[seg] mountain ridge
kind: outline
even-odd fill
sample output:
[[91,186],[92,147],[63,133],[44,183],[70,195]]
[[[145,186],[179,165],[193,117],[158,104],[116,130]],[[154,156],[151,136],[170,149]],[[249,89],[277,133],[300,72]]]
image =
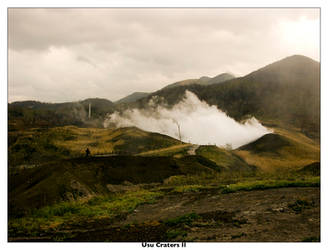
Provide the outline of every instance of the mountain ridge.
[[133,93],[126,96],[114,102],[115,104],[126,103],[134,102],[140,99],[149,95],[151,93],[145,92],[133,92]]
[[194,84],[204,85],[205,86],[217,83],[220,83],[235,78],[235,76],[233,74],[229,73],[222,73],[212,78],[207,76],[203,76],[197,79],[188,79],[176,82],[168,85],[161,89],[173,88],[174,87],[180,86],[184,86]]

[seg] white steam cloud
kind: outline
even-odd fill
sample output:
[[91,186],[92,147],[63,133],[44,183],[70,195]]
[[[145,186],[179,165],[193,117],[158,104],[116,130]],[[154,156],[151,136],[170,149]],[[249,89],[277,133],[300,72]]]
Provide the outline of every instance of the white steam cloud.
[[265,134],[273,132],[260,124],[254,117],[248,120],[243,123],[239,123],[225,114],[215,106],[209,106],[205,101],[200,101],[196,95],[190,91],[186,91],[183,99],[171,108],[169,108],[164,105],[154,106],[150,100],[150,108],[146,109],[130,109],[123,112],[122,114],[115,112],[108,117],[104,124],[105,127],[113,125],[117,127],[125,127],[134,126],[147,131],[156,132],[170,136],[179,139],[178,124],[180,127],[182,141],[197,144],[214,144],[218,146],[225,146],[229,145],[234,149],[255,140]]

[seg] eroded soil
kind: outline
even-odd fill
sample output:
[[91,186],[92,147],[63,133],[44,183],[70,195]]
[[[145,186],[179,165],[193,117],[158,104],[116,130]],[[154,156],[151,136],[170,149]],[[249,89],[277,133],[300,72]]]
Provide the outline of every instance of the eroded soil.
[[108,241],[112,242],[167,241],[203,241],[226,242],[238,241],[255,242],[285,242],[320,241],[320,188],[285,188],[249,191],[244,191],[226,194],[222,194],[217,190],[207,190],[195,193],[169,193],[155,203],[140,205],[133,213],[120,216],[113,221],[100,220],[96,221],[85,221],[77,225],[64,225],[60,230],[48,235],[32,238],[20,237],[8,239],[11,241],[52,241],[56,240],[71,241]]

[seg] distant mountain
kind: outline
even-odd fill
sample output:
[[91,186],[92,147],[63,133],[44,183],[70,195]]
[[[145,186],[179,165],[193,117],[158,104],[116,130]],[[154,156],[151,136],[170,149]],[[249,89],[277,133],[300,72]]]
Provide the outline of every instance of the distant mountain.
[[[102,126],[102,120],[107,113],[113,112],[114,108],[114,104],[110,101],[106,99],[96,98],[92,98],[76,102],[54,103],[46,103],[35,101],[27,101],[15,102],[8,104],[8,109],[9,129],[18,129],[32,127],[49,127],[66,125],[89,126]],[[91,104],[91,119],[88,118],[88,114],[89,104]]]
[[223,82],[235,78],[235,76],[231,74],[227,73],[222,73],[212,78],[205,76],[202,77],[198,79],[190,79],[177,82],[166,86],[164,89],[169,88],[181,86],[184,86],[193,84],[204,85],[204,86]]
[[219,84],[203,85],[195,84],[179,85],[175,87],[165,88],[154,93],[145,98],[139,100],[135,106],[140,107],[146,106],[150,98],[155,95],[163,97],[170,105],[177,103],[183,97],[185,90],[189,90],[196,94],[201,100],[205,100],[209,104],[218,106],[222,110],[235,119],[241,120],[250,115],[254,116],[264,121],[274,121],[274,123],[283,123],[292,125],[299,128],[306,134],[311,137],[319,138],[320,128],[320,63],[304,56],[297,55],[286,58],[266,66],[243,77],[228,80]]
[[27,101],[19,101],[13,102],[8,105],[11,107],[15,107],[26,108],[35,110],[50,109],[59,109],[57,108],[63,109],[68,108],[82,104],[88,106],[90,102],[92,104],[91,105],[98,108],[103,107],[113,106],[112,102],[106,99],[98,98],[91,98],[81,101],[73,102],[53,103],[47,103],[36,101],[29,100]]
[[135,92],[115,102],[115,104],[128,103],[134,102],[149,95],[151,93],[143,92]]

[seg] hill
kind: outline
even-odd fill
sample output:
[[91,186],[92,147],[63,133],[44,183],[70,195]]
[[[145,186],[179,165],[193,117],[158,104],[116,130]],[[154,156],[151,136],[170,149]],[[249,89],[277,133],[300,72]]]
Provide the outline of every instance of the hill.
[[156,95],[164,98],[170,106],[180,101],[187,89],[194,93],[201,99],[212,105],[215,105],[232,117],[238,120],[241,120],[251,115],[262,121],[269,121],[276,125],[286,124],[298,128],[308,136],[317,139],[320,137],[320,64],[312,59],[303,56],[295,55],[278,61],[242,77],[229,80],[221,83],[204,86],[196,84],[191,84],[162,89],[145,98],[139,100],[134,106],[137,107],[145,107],[152,96]]
[[[36,101],[29,101],[15,102],[8,104],[8,112],[9,130],[17,130],[34,127],[51,127],[69,125],[83,126],[100,127],[102,126],[102,122],[106,114],[114,111],[114,104],[110,101],[106,99],[96,98],[91,98],[82,101],[61,103],[44,103]],[[88,114],[89,104],[91,104],[91,119],[88,118]]]
[[271,133],[265,135],[258,139],[253,142],[250,143],[239,148],[241,150],[245,150],[256,154],[265,153],[277,154],[279,150],[280,150],[284,147],[292,145],[291,144],[287,138],[283,136],[276,134]]
[[8,142],[9,166],[12,167],[33,165],[60,159],[67,159],[73,157],[79,157],[85,154],[86,147],[90,150],[92,155],[117,154],[131,155],[153,150],[157,150],[173,146],[183,145],[180,141],[165,135],[147,132],[134,127],[114,129],[92,128],[81,128],[74,126],[59,127],[43,129],[33,129],[22,131],[10,131],[8,134]]
[[204,157],[212,161],[224,171],[233,172],[251,172],[257,170],[255,166],[247,164],[244,160],[239,157],[232,152],[228,150],[214,146],[201,146],[196,150],[196,154]]
[[233,151],[234,153],[238,155],[249,164],[257,167],[265,172],[269,172],[286,173],[286,171],[296,171],[303,168],[308,165],[320,161],[320,146],[312,140],[307,137],[303,134],[297,131],[275,128],[273,133],[267,134],[256,140]]
[[57,202],[76,200],[89,197],[96,195],[104,195],[113,192],[113,188],[121,187],[111,185],[127,185],[126,183],[136,184],[157,183],[163,183],[163,181],[171,176],[184,175],[198,175],[203,173],[212,174],[220,169],[214,169],[216,165],[200,156],[188,156],[178,159],[170,157],[152,157],[130,156],[111,156],[109,157],[98,157],[78,158],[66,160],[58,160],[39,166],[21,171],[11,176],[9,184],[10,207],[13,212],[17,214],[17,210],[23,210],[33,208],[37,208]]
[[151,93],[143,92],[135,92],[115,102],[115,104],[128,103],[134,102],[149,95]]

